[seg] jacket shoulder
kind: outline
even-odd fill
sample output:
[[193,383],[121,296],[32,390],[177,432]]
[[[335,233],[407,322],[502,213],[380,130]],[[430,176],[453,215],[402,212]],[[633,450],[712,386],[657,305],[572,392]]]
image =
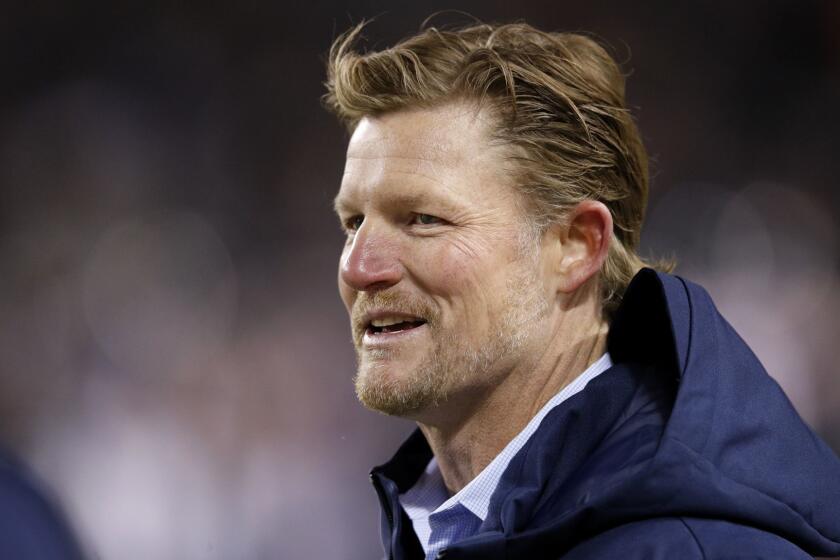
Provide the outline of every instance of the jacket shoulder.
[[719,520],[692,518],[683,518],[682,520],[691,532],[704,553],[704,557],[708,559],[733,559],[771,559],[791,560],[812,559],[813,557],[791,542],[777,534],[752,527]]
[[0,558],[13,558],[17,560],[28,560],[32,559],[45,560],[77,560],[84,556],[69,526],[60,511],[25,467],[10,456],[0,451]]
[[758,529],[726,521],[677,517],[665,517],[645,520],[621,525],[597,535],[582,542],[562,556],[562,560],[591,560],[603,558],[621,558],[625,560],[665,560],[675,558],[690,560],[757,560],[761,559],[788,560],[813,559],[810,555],[780,536]]

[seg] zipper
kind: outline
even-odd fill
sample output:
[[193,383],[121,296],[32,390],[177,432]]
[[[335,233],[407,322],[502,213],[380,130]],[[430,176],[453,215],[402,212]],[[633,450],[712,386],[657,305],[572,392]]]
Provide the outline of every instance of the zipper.
[[[389,528],[389,534],[393,536],[394,525],[393,512],[380,480],[376,473],[372,471],[369,475],[372,484],[377,494],[382,508],[385,513]],[[389,546],[388,560],[393,560],[394,558],[393,546]]]

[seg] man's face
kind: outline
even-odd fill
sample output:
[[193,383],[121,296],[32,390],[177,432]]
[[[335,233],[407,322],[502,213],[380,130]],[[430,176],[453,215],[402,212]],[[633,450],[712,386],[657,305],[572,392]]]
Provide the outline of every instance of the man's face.
[[505,169],[502,148],[490,145],[486,118],[469,105],[455,104],[432,109],[402,111],[362,120],[351,137],[343,180],[335,206],[348,236],[340,259],[339,290],[350,315],[358,362],[356,389],[361,402],[370,408],[390,414],[421,419],[448,403],[472,403],[512,370],[538,353],[546,338],[539,327],[549,313],[552,296],[545,286],[539,248]]

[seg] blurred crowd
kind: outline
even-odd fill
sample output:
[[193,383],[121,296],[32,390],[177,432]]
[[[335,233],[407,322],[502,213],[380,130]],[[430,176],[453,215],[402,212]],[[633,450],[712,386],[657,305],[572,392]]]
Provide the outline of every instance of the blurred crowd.
[[[840,382],[832,347],[840,330],[839,161],[834,135],[840,124],[840,4],[832,2],[695,3],[689,7],[663,1],[640,8],[625,2],[491,4],[464,2],[395,8],[371,2],[328,3],[291,9],[276,2],[188,9],[149,2],[120,10],[109,4],[19,4],[0,21],[0,31],[9,47],[0,55],[6,83],[0,97],[0,442],[28,461],[53,490],[90,553],[103,559],[370,558],[378,555],[378,511],[366,471],[389,456],[412,424],[368,413],[356,403],[351,382],[355,364],[347,320],[334,286],[342,238],[330,204],[340,181],[347,135],[320,106],[323,59],[335,34],[361,18],[379,15],[367,34],[379,48],[416,29],[428,14],[455,7],[489,22],[522,19],[545,29],[589,30],[609,44],[628,72],[628,94],[652,157],[653,185],[642,254],[677,258],[677,273],[703,284],[805,418],[836,450],[840,450]],[[449,12],[439,22],[467,21]]]

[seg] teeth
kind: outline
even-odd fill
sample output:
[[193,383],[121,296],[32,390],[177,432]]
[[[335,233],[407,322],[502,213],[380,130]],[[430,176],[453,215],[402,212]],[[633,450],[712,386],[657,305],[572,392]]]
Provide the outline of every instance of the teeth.
[[381,327],[386,327],[411,320],[411,319],[399,317],[383,317],[381,318],[372,320],[371,325],[378,328]]

